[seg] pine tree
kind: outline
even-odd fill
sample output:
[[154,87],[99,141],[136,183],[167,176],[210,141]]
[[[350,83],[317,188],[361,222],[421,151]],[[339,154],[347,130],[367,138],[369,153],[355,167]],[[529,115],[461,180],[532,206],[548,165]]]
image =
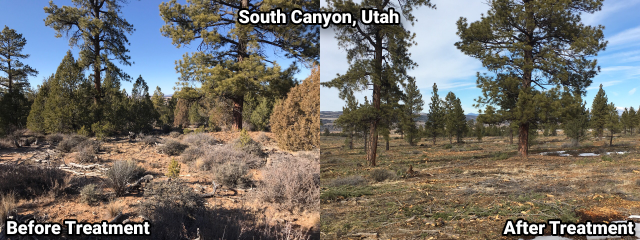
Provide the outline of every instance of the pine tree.
[[595,97],[591,106],[591,126],[593,129],[594,134],[598,137],[602,137],[604,132],[605,126],[609,119],[610,111],[608,104],[608,99],[604,90],[602,84],[600,84],[599,90]]
[[445,130],[449,137],[450,143],[452,142],[452,137],[455,136],[457,143],[462,143],[462,138],[468,130],[466,122],[466,117],[462,108],[460,100],[453,92],[449,92],[445,98]]
[[478,84],[485,95],[477,100],[480,105],[498,105],[505,120],[517,125],[519,134],[519,153],[525,158],[528,154],[528,135],[530,126],[538,121],[536,102],[541,98],[540,89],[544,90],[548,86],[569,86],[582,91],[591,84],[593,78],[599,70],[596,60],[591,58],[606,47],[602,26],[594,27],[581,24],[581,13],[592,13],[601,9],[602,1],[584,0],[566,1],[544,0],[490,0],[488,3],[491,9],[477,21],[469,24],[466,18],[462,18],[457,22],[458,30],[457,34],[462,40],[454,44],[459,50],[482,61],[487,70],[495,74],[494,78],[478,74]]
[[217,95],[233,101],[234,129],[242,129],[244,100],[246,94],[259,92],[262,86],[278,80],[280,68],[275,62],[271,68],[266,66],[266,49],[274,49],[284,53],[286,57],[294,58],[308,62],[317,61],[319,54],[319,26],[290,24],[284,25],[241,25],[236,20],[237,12],[242,9],[249,9],[253,11],[265,11],[279,7],[284,12],[297,8],[309,11],[317,11],[319,6],[316,1],[267,1],[261,0],[253,1],[245,0],[223,1],[219,0],[209,1],[189,1],[184,6],[174,0],[160,5],[160,14],[166,24],[160,29],[164,36],[172,38],[174,45],[179,46],[190,44],[198,39],[198,52],[187,54],[177,64],[177,69],[181,74],[181,80],[201,82],[203,88]]
[[335,125],[341,128],[343,133],[347,134],[347,139],[345,140],[345,144],[348,149],[353,149],[353,139],[357,126],[361,121],[357,115],[357,112],[359,104],[352,91],[347,91],[349,92],[344,92],[345,96],[341,98],[346,99],[346,103],[342,109],[342,113],[334,122]]
[[583,102],[582,97],[582,93],[577,92],[572,93],[568,91],[564,91],[560,100],[562,113],[561,118],[561,124],[565,135],[571,139],[574,146],[578,146],[579,142],[585,139],[587,135],[587,130],[589,127],[589,112],[586,108],[586,102]]
[[638,113],[635,111],[634,107],[630,107],[629,112],[629,126],[631,135],[633,135],[635,127],[638,125],[639,121],[638,116],[637,117]]
[[404,94],[403,99],[404,104],[402,109],[403,113],[401,119],[402,128],[405,133],[405,139],[411,146],[415,146],[417,141],[421,136],[420,131],[418,131],[417,122],[417,118],[420,117],[420,113],[423,110],[424,102],[422,99],[422,95],[419,90],[415,82],[415,78],[409,78],[409,79],[404,89]]
[[608,113],[606,117],[605,127],[609,132],[610,142],[610,146],[614,146],[612,144],[613,138],[616,133],[620,133],[621,129],[621,125],[619,119],[619,114],[614,104],[610,103],[607,108],[608,112]]
[[437,85],[434,83],[432,92],[431,101],[429,104],[428,118],[425,124],[426,135],[432,138],[434,146],[436,143],[436,138],[441,135],[444,131],[444,110],[442,104],[442,100],[439,98]]
[[[408,78],[407,70],[417,66],[410,58],[408,50],[414,43],[415,34],[411,33],[405,28],[405,24],[413,24],[415,20],[412,10],[421,6],[434,7],[429,0],[402,0],[394,1],[380,0],[364,1],[359,3],[347,2],[340,0],[329,0],[327,10],[334,12],[350,12],[357,23],[356,27],[341,25],[335,26],[336,38],[339,46],[347,51],[347,59],[350,65],[346,73],[338,76],[329,82],[322,83],[328,87],[334,87],[344,91],[360,91],[370,86],[373,90],[371,101],[373,111],[369,129],[369,138],[367,152],[367,161],[370,166],[375,166],[376,162],[378,138],[378,125],[382,116],[381,104],[384,90],[381,88],[393,86],[406,82]],[[369,9],[386,10],[394,6],[396,11],[405,18],[404,24],[394,25],[370,25],[362,24],[361,9],[365,8]]]
[[627,134],[627,130],[631,129],[630,128],[630,122],[629,110],[625,107],[624,111],[623,112],[620,117],[620,123],[622,126],[622,127],[624,134]]
[[46,14],[45,25],[54,29],[57,37],[68,36],[70,46],[77,46],[80,50],[80,58],[78,62],[83,69],[91,66],[94,89],[94,100],[97,106],[103,95],[101,86],[103,83],[102,74],[107,71],[112,75],[114,81],[121,80],[129,81],[130,77],[111,61],[116,60],[120,65],[131,66],[129,51],[126,47],[129,43],[126,34],[132,34],[135,29],[124,18],[120,17],[122,7],[128,0],[72,0],[74,6],[64,6],[60,8],[51,0],[48,7],[43,8]]
[[22,91],[28,88],[29,84],[27,80],[27,76],[35,76],[39,73],[35,69],[21,62],[20,59],[24,59],[29,58],[30,54],[23,54],[22,52],[27,42],[25,38],[20,34],[19,34],[13,29],[11,29],[5,25],[4,29],[0,33],[0,71],[4,72],[8,77],[0,77],[0,92],[3,91],[9,93],[16,89]]

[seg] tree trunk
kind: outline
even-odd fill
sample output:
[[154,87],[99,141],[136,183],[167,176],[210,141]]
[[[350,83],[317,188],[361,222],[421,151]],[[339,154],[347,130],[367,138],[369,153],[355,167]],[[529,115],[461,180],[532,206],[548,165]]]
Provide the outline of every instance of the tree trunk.
[[234,121],[232,129],[236,131],[242,130],[242,124],[243,118],[242,120],[243,105],[243,101],[244,101],[243,97],[240,97],[232,99],[234,104],[233,109],[233,119]]
[[433,139],[433,145],[435,145],[437,140],[437,138],[434,134]]
[[[94,99],[94,104],[97,105],[99,104],[99,100],[101,97],[101,77],[100,62],[101,64],[100,57],[100,38],[99,34],[90,38],[93,44],[94,51],[95,57],[93,65],[94,79],[94,85],[96,92]],[[94,5],[94,15],[96,19],[100,18],[100,5]]]
[[510,126],[509,128],[509,135],[510,133],[509,141],[512,146],[513,143],[513,130]]
[[613,137],[613,134],[611,134],[610,137],[610,146],[614,146],[612,144]]
[[349,132],[348,141],[348,146],[350,150],[353,149],[353,131],[350,130]]
[[13,78],[11,66],[11,60],[10,55],[7,59],[8,63],[8,92],[11,93],[12,93],[12,84]]
[[521,156],[526,158],[528,155],[528,139],[529,123],[525,123],[527,124],[521,124],[519,127],[519,143],[518,150]]
[[390,142],[389,144],[390,140],[388,139],[386,139],[386,148],[385,148],[387,152],[390,148]]
[[375,69],[377,77],[380,78],[380,81],[373,80],[373,88],[372,105],[376,112],[375,113],[376,116],[371,120],[370,125],[369,148],[367,152],[367,160],[370,166],[376,166],[377,146],[378,142],[377,125],[379,120],[377,114],[380,109],[381,101],[381,86],[380,86],[382,75],[382,63],[383,57],[382,53],[383,49],[382,40],[379,29],[375,36],[375,65],[376,63]]
[[367,130],[363,131],[364,148],[365,153],[367,152],[368,148],[368,136],[366,131]]

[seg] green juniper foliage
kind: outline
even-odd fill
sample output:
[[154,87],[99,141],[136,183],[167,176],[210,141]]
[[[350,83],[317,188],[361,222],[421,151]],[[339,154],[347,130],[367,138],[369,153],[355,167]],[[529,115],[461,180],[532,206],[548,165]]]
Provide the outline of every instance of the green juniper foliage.
[[571,93],[568,91],[564,91],[560,100],[562,115],[562,128],[566,136],[572,139],[574,145],[576,145],[587,137],[587,130],[589,126],[589,112],[586,108],[586,102],[583,102],[582,95],[578,92]]
[[581,14],[592,13],[601,10],[603,0],[488,0],[490,10],[477,21],[470,23],[463,16],[457,23],[460,40],[454,45],[465,54],[479,59],[493,76],[478,74],[477,85],[483,90],[483,95],[477,99],[478,106],[491,105],[496,106],[502,119],[518,127],[519,143],[519,153],[526,158],[528,154],[528,134],[530,126],[539,122],[539,114],[542,109],[537,103],[543,101],[546,96],[542,91],[549,87],[566,86],[582,93],[591,83],[593,78],[600,70],[594,57],[600,51],[605,49],[607,43],[604,39],[603,26],[592,27],[581,23]]

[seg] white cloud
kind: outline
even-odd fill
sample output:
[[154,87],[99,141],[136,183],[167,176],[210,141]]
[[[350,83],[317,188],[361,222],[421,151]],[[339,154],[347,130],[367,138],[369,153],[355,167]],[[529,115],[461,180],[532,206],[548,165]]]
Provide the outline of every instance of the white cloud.
[[609,47],[624,46],[628,46],[628,44],[638,44],[638,39],[640,39],[640,26],[636,26],[636,27],[624,30],[624,31],[618,33],[607,39],[609,42],[607,46]]
[[[437,10],[422,7],[414,10],[414,14],[418,20],[415,25],[407,27],[412,33],[416,33],[415,41],[418,43],[409,49],[412,60],[419,65],[414,69],[409,71],[409,75],[414,76],[417,82],[418,88],[423,89],[422,93],[425,100],[429,100],[427,96],[435,82],[439,89],[446,89],[454,92],[459,89],[475,86],[475,76],[478,71],[484,71],[479,60],[463,55],[453,44],[458,40],[456,22],[461,16],[466,17],[470,23],[479,19],[481,13],[486,13],[488,7],[483,1],[451,0],[436,2]],[[348,68],[345,51],[338,48],[332,29],[322,29],[321,34],[321,82],[329,81],[335,77],[337,73],[344,74]],[[322,111],[339,110],[345,103],[338,98],[338,91],[321,91],[321,107]],[[371,95],[371,91],[364,91],[362,96]],[[321,6],[326,6],[325,1],[321,1]]]
[[586,14],[582,15],[582,22],[588,25],[594,25],[601,24],[603,20],[617,13],[622,10],[632,7],[640,2],[636,0],[619,0],[614,2],[608,2],[608,1],[604,3],[601,11],[596,12],[593,14]]
[[629,91],[629,95],[633,95],[636,91],[636,88],[633,88],[633,89]]

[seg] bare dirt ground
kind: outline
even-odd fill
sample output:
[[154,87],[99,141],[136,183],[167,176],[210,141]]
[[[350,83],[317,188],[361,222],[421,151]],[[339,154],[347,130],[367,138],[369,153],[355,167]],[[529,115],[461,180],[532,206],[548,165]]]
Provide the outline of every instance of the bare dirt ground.
[[[569,141],[563,136],[538,137],[527,160],[517,156],[517,146],[509,143],[508,137],[485,137],[481,143],[473,138],[465,138],[466,144],[449,144],[449,140],[439,138],[434,146],[431,141],[421,141],[422,146],[410,146],[401,139],[393,139],[390,150],[384,151],[384,142],[380,142],[379,148],[378,167],[367,167],[362,142],[352,150],[343,149],[345,137],[321,137],[321,213],[321,239],[531,239],[531,237],[505,237],[500,235],[506,220],[522,218],[531,222],[542,222],[551,219],[574,222],[579,221],[608,222],[616,220],[626,220],[629,215],[640,214],[640,135],[614,138],[614,146],[605,146],[605,140],[592,139],[582,142],[580,147],[562,147]],[[380,169],[388,170],[390,179],[378,182],[373,179],[373,172]],[[540,154],[552,151],[567,151],[569,157],[558,154]],[[578,157],[579,153],[594,153],[600,156]],[[412,165],[415,173],[407,175],[408,165]],[[626,152],[620,155],[616,154],[607,155],[606,152]],[[573,239],[587,239],[583,237],[569,237]]]
[[[146,173],[154,176],[153,181],[158,182],[169,181],[165,175],[172,159],[178,160],[179,156],[171,156],[159,153],[155,146],[147,145],[139,139],[131,140],[120,136],[120,138],[109,138],[101,142],[100,152],[96,155],[98,159],[95,163],[80,165],[91,166],[85,169],[72,166],[76,161],[74,157],[75,153],[62,153],[49,143],[41,141],[31,146],[18,148],[0,149],[0,164],[41,165],[60,168],[69,173],[68,188],[74,188],[57,197],[52,193],[32,199],[22,199],[18,201],[17,215],[22,216],[33,216],[39,221],[62,223],[64,219],[75,219],[81,222],[89,222],[93,223],[114,218],[112,209],[121,209],[122,214],[132,222],[140,222],[144,219],[138,215],[136,207],[148,197],[141,191],[129,193],[122,197],[115,197],[105,183],[106,179],[103,173],[117,160],[132,160],[145,169]],[[259,221],[247,224],[285,225],[310,233],[319,231],[319,212],[298,212],[282,211],[266,203],[257,200],[251,195],[254,188],[236,189],[221,187],[214,197],[204,198],[204,204],[209,208],[232,210],[241,210]],[[204,193],[212,191],[212,174],[191,169],[189,165],[179,161],[181,166],[179,179],[194,191]],[[89,205],[80,201],[79,187],[93,182],[101,187],[104,199],[96,204]],[[262,142],[263,150],[268,154],[286,151],[280,150],[269,132],[250,132],[251,138],[256,139],[261,135],[266,135],[269,140]],[[224,144],[238,138],[239,132],[231,133],[219,132],[209,134]],[[261,177],[261,169],[251,169],[252,181],[259,181]],[[167,135],[158,136],[161,140],[174,139]],[[313,233],[305,238],[314,239]],[[176,141],[185,136],[181,135]],[[263,160],[268,160],[268,155]]]

